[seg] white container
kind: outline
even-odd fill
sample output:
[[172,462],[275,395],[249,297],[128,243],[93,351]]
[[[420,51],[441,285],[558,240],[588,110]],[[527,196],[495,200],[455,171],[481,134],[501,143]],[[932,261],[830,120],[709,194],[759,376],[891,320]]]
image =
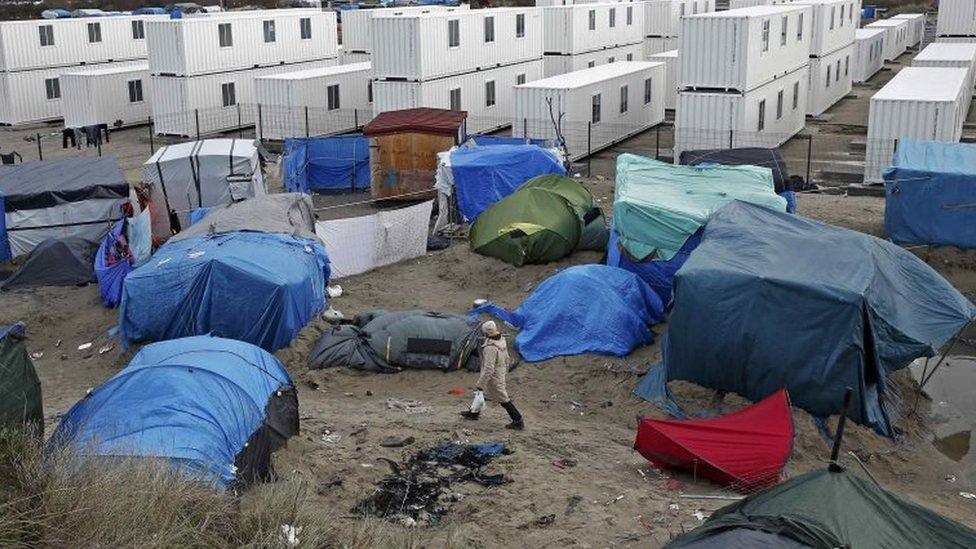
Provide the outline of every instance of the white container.
[[78,128],[91,125],[107,124],[111,127],[122,127],[147,123],[151,113],[148,64],[144,61],[136,63],[112,63],[107,66],[80,70],[71,69],[60,76],[62,98],[61,107],[65,128]]
[[959,142],[969,105],[967,98],[971,92],[969,85],[969,72],[962,68],[907,67],[900,70],[870,101],[865,164],[865,182],[880,182],[884,166],[890,165],[897,140],[905,138],[923,140]]
[[678,48],[679,39],[676,37],[645,37],[643,43],[643,49],[644,57],[646,60],[649,56]]
[[338,57],[336,16],[334,12],[325,12],[315,9],[282,9],[239,12],[224,12],[219,14],[186,16],[182,19],[154,20],[146,25],[150,70],[152,75],[191,76]]
[[937,36],[976,36],[976,0],[940,0],[937,17]]
[[907,50],[908,33],[908,21],[903,19],[886,19],[874,22],[864,27],[869,29],[878,28],[885,29],[886,33],[884,40],[884,61],[894,61]]
[[12,72],[0,72],[0,125],[15,125],[59,119],[61,114],[60,76],[64,68],[50,68]]
[[[317,68],[258,77],[254,79],[255,101],[261,108],[259,134],[263,139],[282,140],[289,137],[301,137],[341,133],[355,129],[372,112],[371,101],[370,63]],[[361,110],[360,116],[356,117],[352,110]]]
[[653,62],[661,62],[665,63],[666,82],[665,89],[665,108],[668,110],[674,110],[677,104],[678,78],[678,54],[679,50],[670,50],[670,51],[659,53],[648,57],[647,60]]
[[777,6],[761,6],[686,17],[682,19],[683,29],[678,49],[682,52],[679,61],[680,85],[682,89],[715,90],[746,92],[792,72],[808,63],[811,40],[811,7],[802,5],[790,4]]
[[937,36],[936,41],[938,43],[976,43],[976,36]]
[[560,7],[551,7],[543,8],[543,50],[546,55],[557,54],[570,55],[590,52],[627,45],[642,43],[644,11],[640,5],[620,3],[594,3]]
[[[374,104],[373,108],[374,115],[388,111],[420,107],[445,108],[457,108],[468,112],[466,125],[468,133],[482,133],[505,127],[511,123],[512,105],[512,89],[519,81],[529,82],[541,79],[543,70],[542,59],[423,82],[393,81],[373,81]],[[494,88],[494,102],[490,105],[490,96],[490,88]],[[459,103],[452,105],[452,96]]]
[[968,70],[968,83],[967,87],[970,92],[966,100],[967,104],[971,101],[973,88],[976,83],[976,43],[931,43],[918,53],[912,61],[912,67],[928,67],[961,68]]
[[[557,140],[560,134],[564,140],[569,159],[575,160],[614,144],[664,121],[665,64],[661,63],[643,62],[624,62],[605,65],[548,78],[516,87],[512,133],[516,136]],[[558,135],[552,123],[553,119],[561,121]]]
[[374,16],[397,16],[415,13],[428,13],[437,11],[450,12],[469,9],[469,4],[461,4],[453,7],[432,5],[428,6],[409,6],[389,8],[346,10],[341,13],[342,46],[347,52],[356,53],[369,53],[371,49],[372,34],[371,29],[371,22]]
[[638,43],[631,45],[623,46],[599,51],[574,55],[547,55],[543,57],[543,77],[548,77],[620,61],[643,61],[643,43]]
[[339,45],[339,64],[354,64],[366,62],[371,62],[371,56],[369,53],[353,52],[345,51],[343,47]]
[[718,149],[748,147],[778,147],[804,128],[807,95],[808,67],[803,67],[790,74],[746,93],[679,91],[676,112],[674,158],[678,159],[682,151],[700,149]]
[[906,42],[908,47],[912,47],[920,45],[924,36],[926,19],[924,14],[918,13],[906,13],[893,16],[892,19],[904,19],[908,21],[908,37]]
[[163,20],[167,16],[120,16],[118,17],[55,19],[47,19],[0,22],[0,71],[12,71],[128,60],[144,59],[148,55],[144,30],[153,20]]
[[828,55],[853,43],[856,29],[860,19],[860,0],[801,0],[794,5],[809,5],[813,11],[812,30],[812,38],[810,50],[811,57]]
[[884,54],[883,47],[886,30],[882,28],[856,29],[853,77],[853,83],[865,83],[884,66]]
[[[374,16],[372,25],[373,37],[372,58],[374,77],[381,80],[424,81],[522,62],[542,59],[542,13],[540,8],[492,8],[445,13],[407,14],[400,16]],[[493,34],[486,43],[486,20],[492,17]]]
[[157,134],[187,137],[196,137],[199,122],[199,135],[207,135],[254,124],[259,116],[254,105],[254,81],[256,77],[336,65],[336,60],[326,60],[188,77],[152,76],[150,88],[154,127]]
[[796,0],[729,0],[729,9],[739,9],[748,7],[773,5],[788,4],[793,2]]
[[854,66],[854,45],[850,44],[846,47],[822,57],[811,57],[809,67],[809,75],[807,109],[806,114],[810,116],[818,116],[851,92]]
[[651,0],[639,3],[644,5],[644,37],[680,37],[682,30],[681,17],[714,12],[716,8],[716,0]]

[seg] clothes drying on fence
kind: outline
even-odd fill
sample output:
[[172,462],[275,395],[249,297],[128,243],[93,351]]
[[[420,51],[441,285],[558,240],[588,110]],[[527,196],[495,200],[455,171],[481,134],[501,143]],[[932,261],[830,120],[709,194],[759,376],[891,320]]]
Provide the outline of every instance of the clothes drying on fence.
[[369,151],[369,139],[360,135],[308,138],[290,138],[285,140],[283,166],[285,189],[291,192],[347,192],[368,190],[370,185]]
[[94,263],[96,246],[85,239],[73,237],[60,239],[54,238],[45,240],[32,250],[24,263],[9,277],[3,281],[2,290],[43,286],[61,286],[82,285],[95,281]]
[[26,347],[26,326],[19,322],[12,325],[0,326],[0,427],[26,428],[37,435],[43,435],[44,427],[44,419],[41,384],[32,361]]

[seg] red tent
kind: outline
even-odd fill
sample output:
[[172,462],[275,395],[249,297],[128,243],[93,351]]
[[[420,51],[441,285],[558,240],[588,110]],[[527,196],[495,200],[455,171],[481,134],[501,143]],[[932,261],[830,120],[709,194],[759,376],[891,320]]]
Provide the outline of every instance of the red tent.
[[781,474],[792,449],[793,429],[789,398],[785,388],[763,400],[735,413],[712,419],[678,420],[641,419],[634,447],[642,456],[662,468],[686,471],[742,491],[753,491],[775,484],[781,480]]

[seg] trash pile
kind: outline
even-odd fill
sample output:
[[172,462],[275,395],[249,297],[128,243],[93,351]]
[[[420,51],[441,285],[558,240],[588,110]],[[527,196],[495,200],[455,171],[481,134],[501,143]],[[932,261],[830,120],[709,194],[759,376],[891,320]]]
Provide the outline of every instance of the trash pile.
[[486,487],[497,486],[511,481],[501,473],[491,474],[482,471],[495,457],[511,452],[502,443],[466,444],[454,442],[445,442],[417,453],[401,464],[382,458],[389,465],[391,473],[379,481],[375,492],[356,506],[353,512],[384,518],[392,522],[409,526],[437,524],[448,512],[451,504],[461,500],[465,495],[452,490],[452,485],[467,482],[474,482]]

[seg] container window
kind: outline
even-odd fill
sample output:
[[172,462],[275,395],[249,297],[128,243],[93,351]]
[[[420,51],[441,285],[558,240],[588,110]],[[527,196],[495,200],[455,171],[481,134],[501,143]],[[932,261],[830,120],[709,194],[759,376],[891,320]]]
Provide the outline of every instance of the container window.
[[652,99],[653,82],[653,78],[648,78],[644,80],[644,86],[643,101],[645,105],[651,103]]
[[759,102],[758,109],[758,120],[757,131],[764,131],[765,127],[765,117],[766,103],[765,98]]
[[521,85],[525,83],[526,81],[526,75],[525,73],[521,73],[516,76],[516,85]]
[[588,68],[592,68],[595,67],[595,61],[592,60],[588,62],[587,66]]
[[680,6],[680,10],[679,17],[683,17],[686,13],[686,7],[684,3],[682,3],[678,6]]
[[828,66],[826,72],[826,86],[824,86],[828,88],[830,87],[831,79],[831,71],[830,66]]
[[496,104],[495,81],[491,80],[485,82],[485,104],[486,108],[494,106]]
[[140,40],[145,39],[144,21],[140,20],[133,20],[131,22],[132,38],[135,40]]
[[633,53],[628,53],[626,57],[626,60],[629,61],[633,61]]
[[327,108],[329,111],[336,110],[340,109],[340,89],[338,84],[335,84],[327,86]]
[[59,78],[52,78],[48,79],[45,79],[46,98],[49,100],[53,100],[60,99],[61,95]]
[[525,36],[525,14],[521,13],[516,15],[516,37],[521,38]]
[[776,119],[779,120],[783,117],[784,95],[784,90],[779,90],[777,95],[776,114]]
[[233,41],[231,23],[220,23],[218,27],[219,47],[233,47]]
[[796,37],[797,41],[803,41],[803,30],[804,14],[800,13],[798,16],[797,33]]
[[100,23],[88,23],[87,26],[89,43],[98,43],[102,42],[102,38],[101,29]]
[[611,7],[608,12],[609,18],[609,25],[610,29],[615,27],[616,19],[616,11],[614,7]]
[[589,23],[588,27],[590,31],[594,31],[596,28],[596,14],[595,10],[589,10],[588,15],[588,23]]
[[836,7],[832,5],[830,13],[829,29],[831,30],[835,28],[835,17]]
[[633,22],[633,7],[629,5],[626,9],[626,24],[627,26],[631,26]]
[[299,18],[300,30],[300,39],[305,40],[311,39],[312,33],[311,18]]
[[39,33],[40,44],[42,47],[47,46],[52,46],[55,44],[54,37],[54,32],[53,25],[42,25],[38,27]]
[[854,11],[854,7],[853,3],[849,5],[849,11],[848,9],[849,19],[852,23],[853,21]]
[[144,101],[142,80],[132,80],[127,82],[129,101],[131,103],[138,103]]
[[798,107],[799,95],[799,91],[800,83],[796,81],[793,85],[792,108],[795,111]]
[[849,55],[845,56],[844,69],[844,75],[845,77],[849,75]]
[[620,109],[619,111],[622,115],[628,111],[628,85],[620,86]]
[[263,25],[264,43],[273,43],[276,41],[275,22],[274,20],[263,20]]
[[611,64],[615,62],[615,57],[612,56],[608,58],[608,64]]
[[460,45],[460,41],[459,20],[453,19],[448,21],[448,31],[449,47],[457,47]]
[[692,13],[694,14],[698,14],[698,5],[697,1],[695,1],[692,3],[693,9]]
[[836,65],[835,76],[835,80],[836,82],[840,82],[841,62],[838,58]]
[[236,93],[235,82],[221,83],[222,103],[223,107],[227,107],[236,105]]
[[762,23],[762,52],[768,52],[769,48],[770,32],[770,23],[769,19],[765,19]]
[[601,118],[601,94],[596,94],[592,96],[591,105],[591,123],[595,124],[600,122]]
[[787,43],[788,27],[788,17],[784,16],[781,20],[781,30],[780,45],[784,47]]
[[461,88],[455,88],[450,90],[450,110],[458,111],[462,110],[461,92]]
[[372,81],[368,81],[367,84],[367,93],[368,103],[372,103],[373,101],[373,90]]
[[489,16],[484,18],[484,42],[486,43],[495,42],[494,16]]

